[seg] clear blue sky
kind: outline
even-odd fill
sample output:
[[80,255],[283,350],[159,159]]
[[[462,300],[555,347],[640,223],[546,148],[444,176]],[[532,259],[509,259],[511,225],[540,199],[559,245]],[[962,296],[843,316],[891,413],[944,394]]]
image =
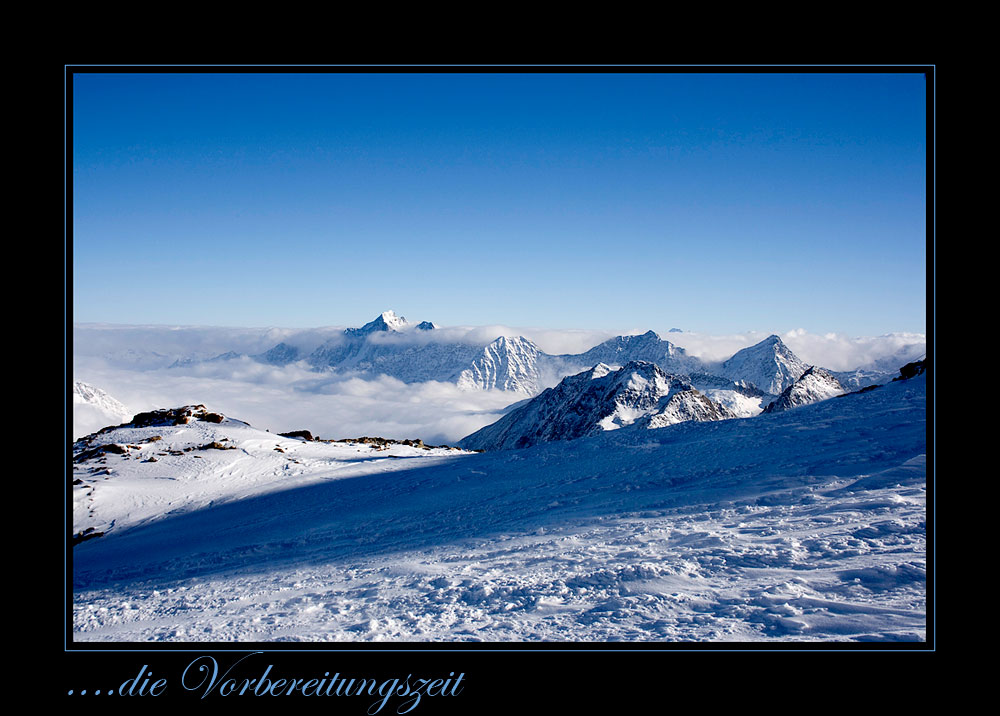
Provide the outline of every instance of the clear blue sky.
[[77,74],[73,81],[73,321],[251,326],[359,325],[385,309],[444,325],[497,323],[555,328],[679,327],[704,332],[805,329],[862,335],[925,330],[926,206],[925,80],[920,74],[195,74],[125,74]]

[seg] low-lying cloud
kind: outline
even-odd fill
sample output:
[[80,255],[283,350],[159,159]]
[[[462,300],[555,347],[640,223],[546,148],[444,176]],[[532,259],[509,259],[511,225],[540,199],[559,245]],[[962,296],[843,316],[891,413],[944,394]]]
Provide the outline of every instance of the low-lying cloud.
[[[450,444],[499,418],[503,408],[524,396],[498,391],[463,391],[453,384],[434,381],[408,384],[387,376],[348,377],[310,371],[301,363],[282,367],[264,366],[246,358],[216,363],[157,370],[126,370],[95,358],[77,359],[73,378],[98,387],[138,412],[190,404],[203,404],[214,410],[275,433],[306,429],[325,438],[376,436],[399,439],[420,438],[430,444]],[[78,438],[98,428],[81,420],[73,435]]]
[[[460,390],[455,384],[433,381],[408,384],[391,377],[314,371],[302,361],[279,367],[258,362],[250,358],[285,340],[307,351],[342,335],[341,327],[310,330],[140,326],[109,326],[92,324],[74,327],[74,379],[97,386],[136,412],[198,403],[259,428],[279,432],[306,429],[327,439],[368,435],[399,439],[420,438],[431,444],[450,444],[499,418],[504,408],[526,396],[499,391]],[[923,351],[925,336],[918,334],[893,334],[875,337],[852,337],[842,334],[817,335],[798,329],[778,334],[805,362],[835,370],[846,370]],[[501,335],[527,337],[549,354],[578,354],[615,335],[605,331],[522,329],[500,326],[442,328],[380,339],[422,343],[432,340],[485,345]],[[685,332],[660,335],[706,361],[724,360],[737,351],[763,340],[768,334],[752,332],[721,336]],[[81,422],[74,430],[74,438],[94,431],[92,411],[79,411]],[[227,360],[209,361],[205,359],[229,352],[245,355]],[[545,375],[543,385],[554,385],[561,376]]]

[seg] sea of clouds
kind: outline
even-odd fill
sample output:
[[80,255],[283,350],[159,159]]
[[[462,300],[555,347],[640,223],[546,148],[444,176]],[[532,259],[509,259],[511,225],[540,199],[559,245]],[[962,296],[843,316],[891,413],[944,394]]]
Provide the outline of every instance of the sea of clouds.
[[[407,384],[393,378],[315,372],[300,362],[277,368],[246,357],[263,352],[284,341],[308,352],[328,340],[338,340],[344,328],[339,326],[311,329],[162,326],[126,326],[102,324],[79,324],[73,328],[73,379],[101,389],[135,412],[197,403],[275,433],[306,429],[326,439],[376,435],[391,438],[420,438],[430,444],[450,444],[499,418],[506,407],[526,396],[496,391],[464,391],[453,384],[434,381]],[[801,328],[777,334],[805,362],[834,370],[851,370],[902,355],[920,353],[927,340],[923,334],[902,333],[871,337],[852,337],[845,334],[813,334]],[[603,331],[522,328],[495,326],[445,327],[428,332],[414,331],[402,336],[379,336],[375,339],[420,343],[432,340],[487,344],[501,335],[527,337],[549,354],[578,354],[615,335],[645,332],[641,330]],[[660,331],[661,337],[708,361],[723,360],[771,335],[759,332],[723,335]],[[74,439],[116,422],[112,416],[78,406],[74,411]],[[229,351],[245,356],[229,360],[201,362]],[[554,384],[559,376],[548,376],[545,384]]]

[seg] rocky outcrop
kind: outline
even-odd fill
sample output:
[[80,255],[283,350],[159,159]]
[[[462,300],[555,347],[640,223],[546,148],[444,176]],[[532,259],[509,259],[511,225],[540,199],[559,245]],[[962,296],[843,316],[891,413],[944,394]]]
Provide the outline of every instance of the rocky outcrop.
[[892,380],[894,381],[901,380],[906,380],[922,374],[929,369],[929,358],[924,359],[908,363],[901,368],[900,369],[900,375]]
[[298,430],[278,434],[283,437],[298,439],[302,439],[306,441],[314,441],[318,438],[314,437],[309,430]]
[[119,427],[132,427],[169,426],[187,424],[195,420],[205,420],[218,423],[224,419],[221,414],[210,413],[204,405],[190,405],[176,408],[162,409],[136,414],[129,423]]

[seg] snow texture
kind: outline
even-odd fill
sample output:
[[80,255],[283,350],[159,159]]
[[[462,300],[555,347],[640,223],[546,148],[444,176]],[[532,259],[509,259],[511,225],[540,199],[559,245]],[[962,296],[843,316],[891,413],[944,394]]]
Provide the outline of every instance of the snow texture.
[[[73,640],[139,642],[356,641],[596,641],[918,641],[926,637],[926,374],[874,390],[749,419],[683,423],[660,429],[619,429],[512,451],[472,454],[447,449],[308,441],[269,434],[230,418],[193,419],[185,424],[117,428],[75,446],[74,533],[105,534],[80,541],[74,548]],[[635,381],[614,371],[587,381],[615,381],[651,398],[663,389],[658,372],[632,369]]]

